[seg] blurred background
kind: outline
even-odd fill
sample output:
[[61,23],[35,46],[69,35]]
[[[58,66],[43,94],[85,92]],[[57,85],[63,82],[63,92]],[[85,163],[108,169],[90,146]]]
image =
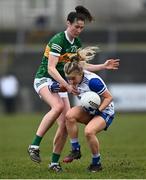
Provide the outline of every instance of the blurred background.
[[124,111],[128,112],[134,111],[141,112],[146,111],[146,27],[146,0],[79,0],[0,0],[0,88],[0,113],[4,113],[23,112],[27,113],[32,112],[42,112],[49,108],[40,100],[33,88],[33,81],[34,77],[43,55],[45,46],[53,35],[58,32],[66,30],[66,17],[70,11],[74,11],[74,7],[78,5],[82,5],[88,8],[95,18],[95,22],[86,26],[84,32],[80,35],[84,46],[91,45],[98,45],[101,50],[92,63],[104,63],[106,59],[115,58],[120,58],[120,67],[118,71],[100,71],[98,73],[108,85],[114,97],[115,105],[117,111]]

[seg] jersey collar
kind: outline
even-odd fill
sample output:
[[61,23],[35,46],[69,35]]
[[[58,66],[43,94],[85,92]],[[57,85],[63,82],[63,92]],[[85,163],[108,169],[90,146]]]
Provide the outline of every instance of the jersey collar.
[[65,32],[65,36],[67,40],[68,40],[70,44],[73,44],[74,42],[74,38],[71,42],[67,34],[67,31],[63,31]]

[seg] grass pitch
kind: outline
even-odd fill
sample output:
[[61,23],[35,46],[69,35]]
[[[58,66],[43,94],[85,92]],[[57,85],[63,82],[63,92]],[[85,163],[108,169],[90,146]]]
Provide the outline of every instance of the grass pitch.
[[62,161],[64,156],[67,155],[70,149],[70,144],[68,140],[66,144],[60,160],[64,171],[61,173],[56,174],[47,170],[47,166],[50,161],[51,157],[52,147],[52,140],[56,130],[57,126],[56,124],[49,130],[42,141],[41,148],[41,156],[43,161],[40,165],[32,162],[29,158],[27,152],[27,147],[31,142],[36,130],[43,115],[41,114],[30,114],[26,115],[24,114],[20,114],[9,116],[0,115],[0,178],[3,179],[72,179],[118,179],[146,179],[146,114],[126,114],[122,113],[116,115],[115,119],[108,131],[103,132],[98,135],[100,141],[100,145],[103,168],[103,171],[96,173],[89,173],[86,169],[89,164],[91,159],[91,155],[84,136],[84,126],[80,125],[79,130],[80,128],[79,139],[81,144],[82,156],[81,160],[77,160],[70,164],[63,164]]

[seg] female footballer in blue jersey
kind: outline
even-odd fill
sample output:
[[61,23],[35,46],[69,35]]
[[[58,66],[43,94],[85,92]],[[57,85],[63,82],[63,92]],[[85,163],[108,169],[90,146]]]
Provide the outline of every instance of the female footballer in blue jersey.
[[103,130],[106,130],[110,125],[111,124],[114,117],[114,105],[112,100],[112,96],[104,82],[99,76],[95,74],[85,70],[83,70],[83,67],[79,63],[75,61],[72,62],[69,62],[65,64],[64,68],[66,76],[68,79],[69,83],[76,87],[78,91],[79,95],[84,92],[93,91],[97,93],[101,98],[101,103],[99,107],[95,112],[95,115],[91,115],[89,111],[88,113],[84,108],[80,106],[76,106],[72,108],[67,112],[66,117],[66,124],[67,130],[69,135],[72,148],[72,150],[70,154],[64,158],[64,162],[66,163],[71,162],[75,159],[79,159],[81,156],[80,145],[78,141],[78,133],[77,122],[82,123],[86,125],[85,128],[84,133],[91,151],[92,155],[92,161],[88,168],[89,171],[94,172],[98,171],[102,169],[100,157],[99,144],[99,142],[96,136],[96,134],[97,134]]

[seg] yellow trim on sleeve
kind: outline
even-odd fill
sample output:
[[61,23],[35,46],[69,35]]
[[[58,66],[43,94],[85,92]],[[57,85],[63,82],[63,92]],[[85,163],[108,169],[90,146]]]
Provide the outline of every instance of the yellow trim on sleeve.
[[49,57],[50,47],[47,45],[45,49],[44,56],[48,58]]

